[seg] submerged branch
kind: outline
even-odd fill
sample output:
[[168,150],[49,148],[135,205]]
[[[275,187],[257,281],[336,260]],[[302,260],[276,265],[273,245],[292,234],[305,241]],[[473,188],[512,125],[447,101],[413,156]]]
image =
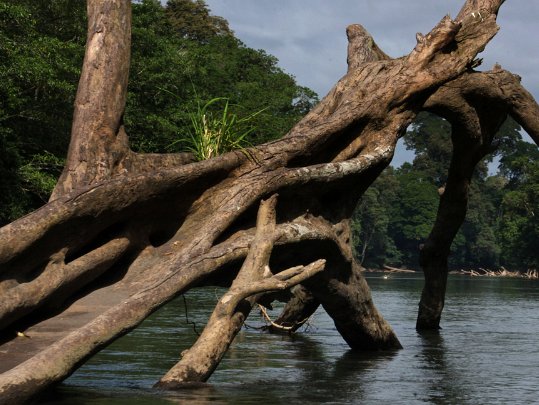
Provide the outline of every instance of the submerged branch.
[[206,381],[218,365],[229,346],[241,327],[256,301],[256,295],[261,293],[289,288],[316,274],[324,268],[325,261],[322,260],[305,267],[301,266],[284,271],[276,275],[272,275],[269,269],[269,259],[275,240],[275,224],[277,196],[273,195],[269,200],[261,201],[258,213],[256,232],[245,261],[227,293],[224,294],[218,302],[206,326],[194,346],[182,354],[182,359],[162,377],[157,386],[163,388],[172,389],[185,383],[202,382]]

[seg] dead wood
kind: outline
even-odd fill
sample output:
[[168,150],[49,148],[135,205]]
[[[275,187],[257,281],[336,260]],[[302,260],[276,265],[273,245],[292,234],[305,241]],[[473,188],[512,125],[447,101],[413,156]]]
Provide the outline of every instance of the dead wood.
[[280,315],[265,328],[271,332],[278,333],[284,332],[287,333],[293,333],[303,326],[319,307],[320,303],[313,295],[313,294],[304,287],[300,285],[295,287],[291,291],[292,296],[288,300]]
[[[232,152],[204,162],[193,162],[190,155],[137,155],[131,151],[122,123],[129,63],[130,1],[88,0],[89,23],[86,53],[76,104],[71,143],[66,167],[50,202],[42,208],[0,229],[0,294],[10,300],[0,306],[0,328],[9,328],[18,322],[35,323],[37,309],[54,323],[55,313],[49,311],[50,305],[62,309],[85,292],[102,288],[118,294],[106,309],[85,314],[92,319],[51,344],[29,354],[21,363],[0,375],[0,398],[19,403],[66,377],[90,356],[137,325],[156,309],[193,286],[216,284],[232,286],[219,303],[208,330],[213,339],[211,345],[196,344],[162,381],[163,385],[205,380],[213,371],[253,304],[266,292],[302,284],[293,291],[296,308],[280,318],[281,325],[291,320],[295,328],[306,315],[322,304],[346,342],[355,350],[399,349],[400,342],[375,307],[366,282],[351,252],[349,219],[358,199],[392,159],[396,143],[419,111],[426,108],[447,118],[453,125],[454,156],[436,224],[420,255],[427,279],[421,306],[427,328],[438,324],[445,291],[430,286],[444,282],[444,267],[450,242],[465,212],[469,178],[478,159],[490,150],[492,137],[502,118],[509,113],[538,141],[537,104],[514,76],[499,69],[480,74],[471,71],[470,65],[498,30],[495,17],[503,0],[467,0],[455,21],[446,16],[429,34],[417,36],[417,45],[408,56],[391,60],[361,26],[349,26],[348,72],[311,112],[281,139],[240,152]],[[263,225],[255,221],[258,203],[278,192],[279,202]],[[480,90],[493,92],[483,106]],[[270,278],[259,273],[267,264],[272,269]],[[206,362],[196,363],[195,353],[206,355]],[[455,215],[458,220],[448,223],[449,215]],[[301,301],[299,291],[308,299]]]
[[383,268],[386,271],[394,273],[415,273],[415,271],[413,270],[399,268],[391,267],[393,266],[384,265]]
[[269,267],[270,256],[275,242],[275,229],[277,196],[273,195],[270,199],[261,202],[258,215],[256,232],[248,253],[241,268],[227,293],[223,295],[216,305],[215,309],[202,333],[195,344],[188,350],[182,353],[182,358],[160,381],[157,386],[163,388],[175,388],[184,383],[205,382],[218,365],[261,293],[277,290],[284,290],[304,281],[324,269],[325,261],[319,260],[308,265],[295,267],[273,275]]
[[421,329],[438,329],[444,304],[448,270],[447,263],[451,244],[466,216],[469,188],[475,167],[480,160],[495,149],[492,144],[494,136],[509,114],[538,139],[529,113],[537,108],[537,104],[528,92],[523,89],[518,77],[496,66],[492,71],[483,73],[471,72],[464,74],[449,85],[442,86],[425,104],[424,108],[445,118],[452,124],[452,136],[453,152],[446,184],[441,197],[435,224],[420,253],[420,261],[425,277],[425,282],[420,303],[416,328]]

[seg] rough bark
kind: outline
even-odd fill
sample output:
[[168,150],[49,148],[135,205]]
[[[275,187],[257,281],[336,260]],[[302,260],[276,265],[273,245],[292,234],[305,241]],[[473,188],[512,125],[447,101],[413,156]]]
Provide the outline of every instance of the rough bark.
[[[88,30],[85,56],[75,104],[71,142],[64,171],[52,195],[51,199],[80,187],[108,179],[128,150],[128,143],[125,131],[121,129],[127,91],[128,74],[130,61],[131,21],[130,3],[125,1],[101,1],[91,0],[87,2]],[[107,85],[107,80],[115,84],[113,86]],[[115,59],[109,56],[115,54]]]
[[[428,35],[417,35],[418,44],[405,58],[389,59],[361,26],[351,26],[347,31],[349,38],[348,72],[321,102],[282,139],[249,149],[247,153],[231,152],[208,161],[194,163],[189,155],[138,155],[131,152],[121,123],[128,69],[129,0],[90,0],[87,50],[77,100],[68,164],[49,204],[0,230],[0,294],[14,301],[0,305],[0,328],[7,330],[23,325],[37,331],[42,323],[55,324],[62,312],[85,302],[85,316],[73,316],[76,325],[51,343],[36,339],[33,350],[21,351],[23,343],[14,339],[4,344],[8,356],[13,347],[24,353],[17,364],[0,375],[0,398],[18,403],[65,378],[94,353],[133,328],[163,304],[195,285],[231,285],[235,306],[220,302],[213,324],[226,323],[225,333],[211,344],[189,350],[211,359],[197,375],[180,371],[194,364],[186,358],[164,380],[167,384],[206,379],[244,319],[243,305],[255,302],[246,297],[279,287],[290,269],[325,260],[325,269],[301,284],[329,314],[343,337],[353,349],[394,349],[400,347],[398,339],[373,304],[368,286],[351,253],[349,219],[358,199],[391,160],[397,142],[420,109],[429,108],[451,115],[453,106],[436,96],[460,81],[497,78],[498,94],[490,105],[515,117],[538,140],[537,104],[512,75],[498,71],[475,76],[468,67],[498,30],[495,19],[502,0],[468,0],[456,20],[445,17]],[[496,123],[486,123],[488,112],[478,111],[476,118],[470,113],[470,123],[479,121],[481,133],[457,120],[454,124],[455,163],[466,153],[466,168],[452,168],[454,183],[444,200],[462,209],[469,168],[482,152]],[[254,281],[262,267],[251,262],[257,241],[255,219],[259,201],[279,193],[269,265],[275,275],[262,280],[255,291],[236,288],[247,272]],[[447,237],[440,242],[433,235],[422,255],[435,283],[444,278],[427,254],[432,244],[435,258],[446,253]],[[480,81],[475,88],[461,88],[461,98],[483,98]],[[437,296],[424,307],[437,307],[444,298]],[[94,308],[90,305],[105,295],[110,300]],[[440,226],[448,213],[440,206]]]
[[128,137],[123,126],[123,117],[126,99],[130,60],[131,34],[131,5],[129,1],[119,0],[113,1],[87,0],[88,26],[86,48],[75,104],[70,143],[64,170],[50,198],[51,201],[75,190],[99,183],[114,176],[126,173],[133,174],[193,162],[192,157],[187,154],[140,155],[132,152],[129,147]]
[[304,267],[300,266],[286,270],[276,275],[272,275],[269,265],[270,256],[275,242],[275,226],[276,216],[275,207],[277,199],[275,194],[269,200],[261,202],[258,216],[256,233],[244,262],[229,290],[217,303],[215,309],[202,333],[192,348],[182,353],[182,358],[156,385],[161,388],[174,388],[183,383],[204,382],[208,379],[217,366],[236,335],[239,331],[252,308],[261,294],[271,291],[282,290],[292,287],[323,270],[325,261],[320,260]]

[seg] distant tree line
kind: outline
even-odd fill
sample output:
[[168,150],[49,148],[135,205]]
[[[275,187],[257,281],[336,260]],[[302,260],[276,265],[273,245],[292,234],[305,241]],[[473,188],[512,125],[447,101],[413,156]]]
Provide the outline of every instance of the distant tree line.
[[[217,97],[227,98],[230,111],[240,117],[255,114],[248,140],[254,144],[268,141],[284,134],[318,102],[317,96],[312,90],[298,85],[294,78],[278,67],[276,58],[262,51],[246,47],[231,31],[226,20],[212,15],[203,0],[170,0],[163,6],[158,0],[141,0],[133,3],[133,44],[128,99],[124,121],[134,150],[144,152],[176,152],[184,150],[192,127],[190,116],[199,106]],[[80,0],[0,0],[0,225],[6,224],[45,203],[61,171],[69,140],[73,106],[83,56],[86,33],[86,1]],[[356,211],[353,230],[357,256],[366,267],[396,266],[417,268],[419,246],[429,233],[436,214],[439,194],[443,189],[451,153],[450,128],[446,122],[432,115],[421,114],[405,138],[406,146],[415,152],[415,160],[396,169],[389,167],[365,194]],[[493,155],[499,163],[497,174],[489,175],[487,161],[483,162],[474,179],[466,222],[454,242],[450,266],[457,268],[494,267],[505,266],[511,269],[537,268],[539,245],[539,153],[535,146],[523,141],[517,125],[509,120],[502,129],[507,140],[500,144]]]
[[[479,268],[496,269],[502,266],[512,270],[525,270],[539,267],[539,165],[539,152],[536,146],[523,140],[518,125],[509,118],[500,130],[499,141],[490,161],[485,160],[478,165],[471,187],[468,212],[464,223],[453,243],[450,258],[450,268]],[[397,169],[389,167],[366,192],[356,210],[354,221],[354,237],[357,256],[366,268],[379,268],[385,265],[418,269],[419,247],[429,234],[437,213],[439,193],[443,192],[451,155],[451,129],[446,121],[434,115],[422,112],[404,137],[406,147],[416,153],[412,163],[406,163]],[[496,174],[489,174],[489,166],[494,167],[498,163]]]

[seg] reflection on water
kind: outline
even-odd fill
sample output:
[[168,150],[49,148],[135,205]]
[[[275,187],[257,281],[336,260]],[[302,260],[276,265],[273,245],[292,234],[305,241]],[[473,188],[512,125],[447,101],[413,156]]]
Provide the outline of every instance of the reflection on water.
[[[135,331],[120,339],[85,365],[53,392],[45,403],[112,404],[247,404],[263,402],[277,404],[300,403],[356,403],[369,404],[402,403],[467,404],[516,403],[528,404],[537,401],[537,387],[539,383],[539,350],[536,339],[539,334],[539,282],[513,279],[472,279],[461,276],[450,277],[441,333],[418,333],[414,330],[417,305],[422,285],[420,275],[401,275],[386,279],[370,274],[369,280],[377,306],[393,326],[404,347],[401,351],[385,353],[359,353],[350,351],[335,329],[332,322],[322,310],[316,314],[308,331],[291,337],[266,334],[252,328],[245,329],[240,333],[209,384],[172,393],[152,390],[152,386],[179,358],[181,351],[189,347],[197,337],[191,324],[186,324],[184,302],[181,298],[167,305],[147,320]],[[189,321],[194,321],[200,331],[221,291],[213,289],[189,292],[187,296]],[[247,323],[253,327],[261,326],[261,321],[254,313]]]

